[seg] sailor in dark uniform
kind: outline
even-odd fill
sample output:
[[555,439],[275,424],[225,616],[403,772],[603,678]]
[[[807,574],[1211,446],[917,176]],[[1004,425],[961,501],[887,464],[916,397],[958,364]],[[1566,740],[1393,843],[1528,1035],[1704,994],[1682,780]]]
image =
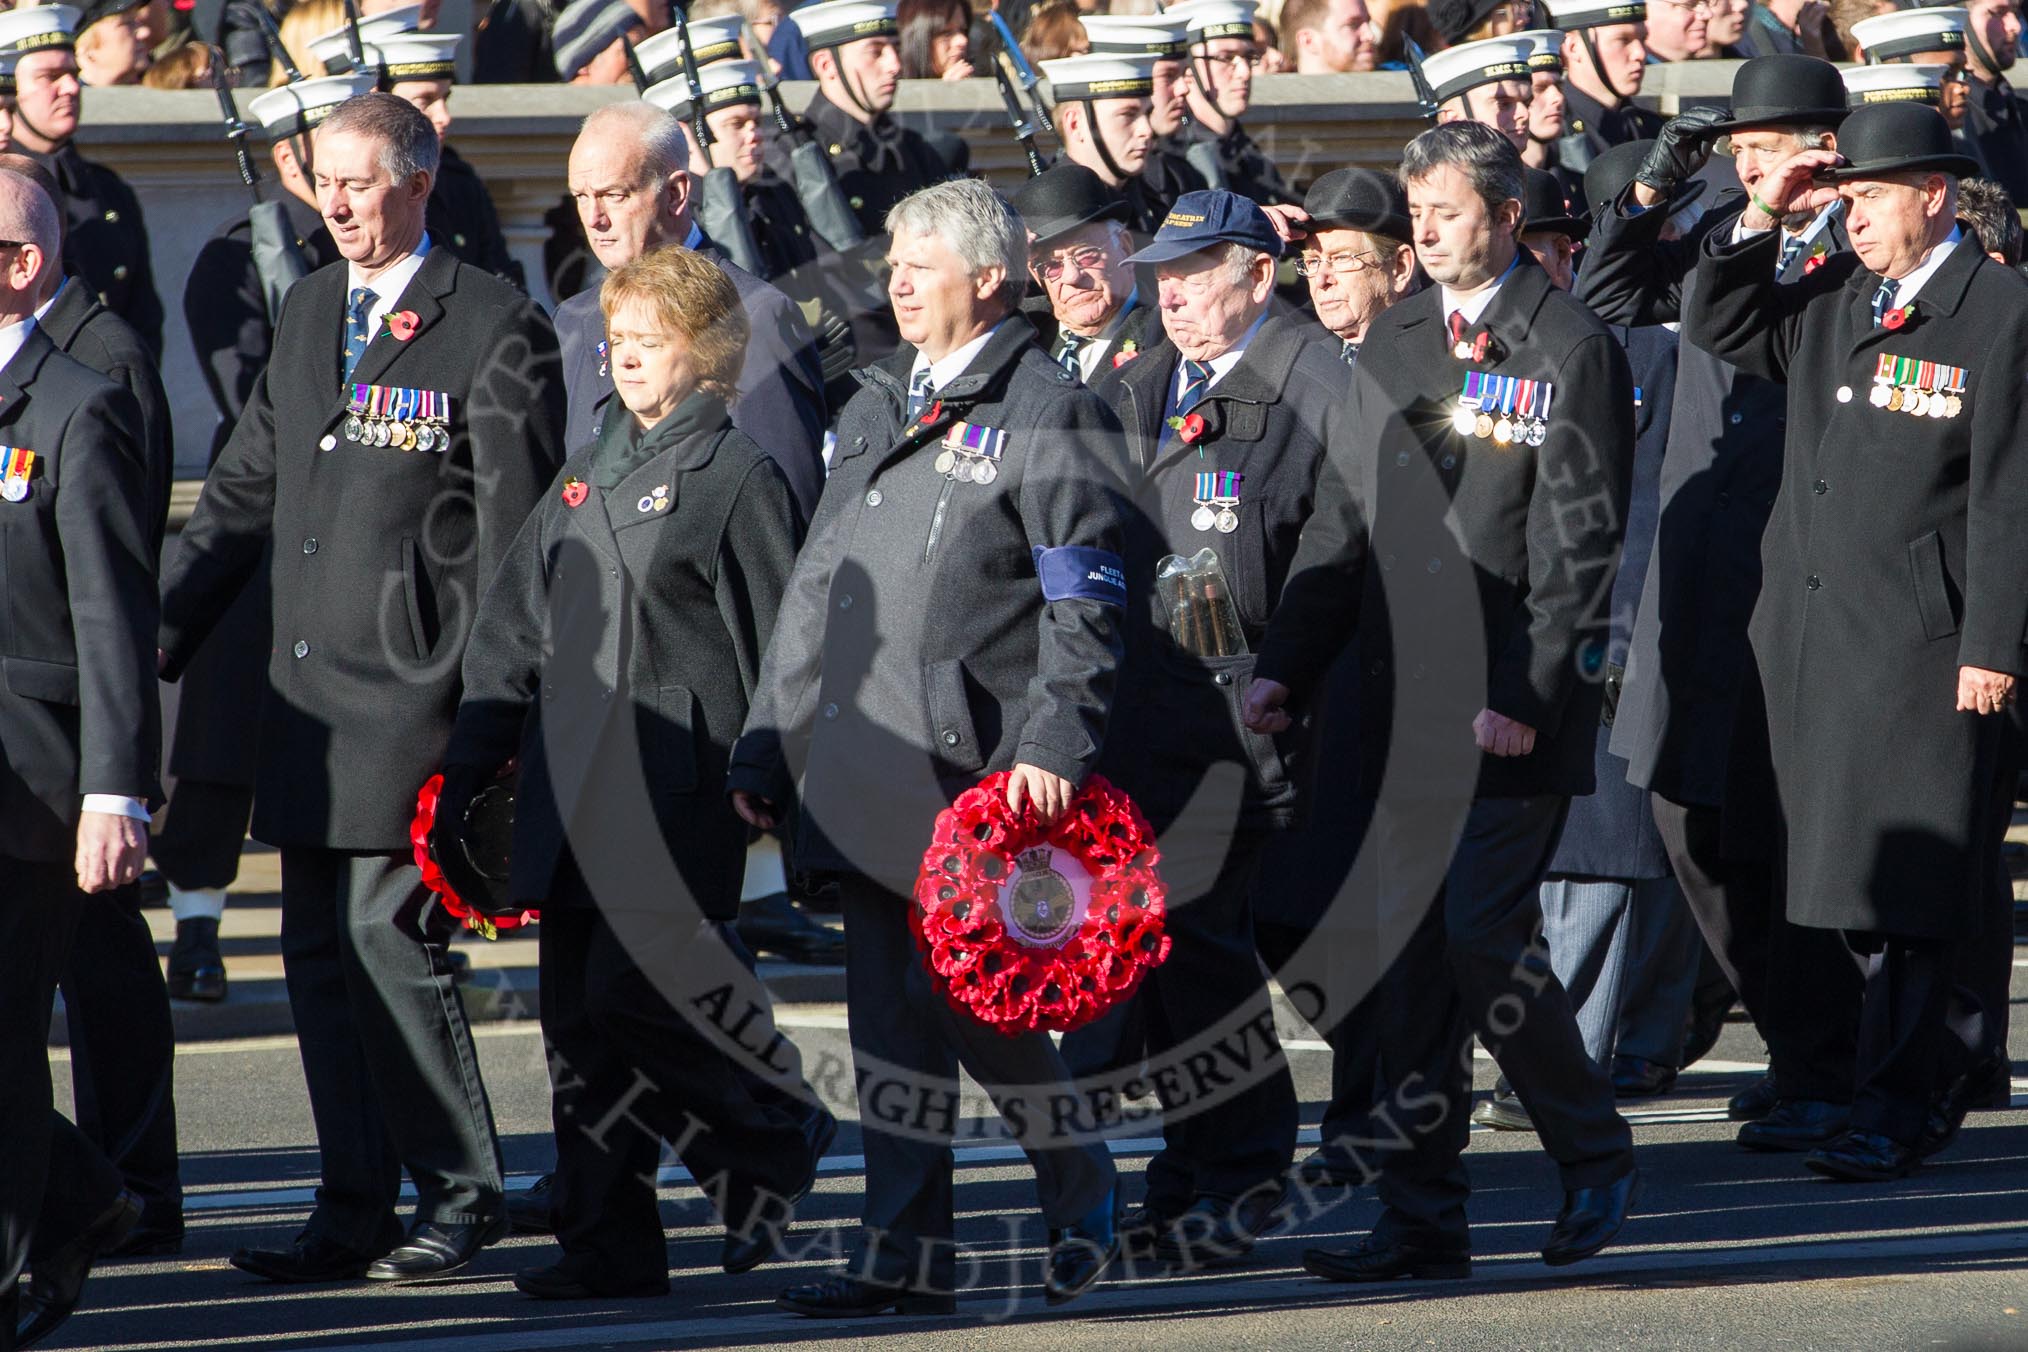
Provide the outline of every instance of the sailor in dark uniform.
[[1064,161],[1090,170],[1125,204],[1127,225],[1143,238],[1154,235],[1172,204],[1155,200],[1147,190],[1144,174],[1155,139],[1150,117],[1156,59],[1149,56],[1081,55],[1041,63],[1057,107],[1056,120]]
[[1851,25],[1855,60],[1862,55],[1868,66],[1846,68],[1849,101],[1856,107],[1862,102],[1881,102],[1899,98],[1928,103],[1944,116],[1961,151],[1978,164],[1982,176],[1990,174],[1978,138],[1969,129],[1973,84],[1966,41],[1968,10],[1959,6],[1939,6],[1881,13]]
[[84,283],[110,309],[132,324],[154,353],[161,353],[164,310],[155,288],[148,238],[137,196],[113,170],[83,157],[72,142],[80,120],[81,89],[73,47],[78,10],[62,5],[48,5],[0,12],[0,55],[15,55],[12,145],[41,159],[56,177],[64,198],[58,204],[65,220],[64,270]]
[[1519,34],[1464,43],[1425,57],[1421,70],[1436,105],[1435,120],[1438,124],[1463,120],[1481,122],[1506,136],[1519,153],[1528,147],[1528,113],[1533,94],[1530,60],[1534,43]]
[[1554,27],[1565,34],[1563,48],[1567,129],[1557,149],[1564,169],[1580,175],[1595,156],[1616,143],[1658,136],[1663,118],[1633,102],[1640,92],[1647,68],[1643,40],[1646,0],[1544,0]]
[[1170,143],[1187,118],[1189,81],[1187,61],[1189,48],[1187,19],[1168,14],[1124,16],[1084,15],[1080,21],[1088,37],[1092,55],[1151,56],[1155,58],[1149,118],[1156,139],[1140,172],[1143,193],[1157,208],[1157,224],[1181,194],[1207,187],[1208,183]]
[[1250,105],[1252,64],[1258,52],[1253,35],[1255,0],[1187,0],[1167,10],[1168,17],[1187,20],[1190,64],[1187,115],[1169,142],[1212,187],[1234,191],[1264,206],[1292,202],[1297,199],[1271,155],[1248,134],[1239,121]]
[[1967,127],[1988,176],[1999,182],[2018,201],[2028,201],[2028,120],[2018,96],[2006,76],[2018,60],[2023,21],[2014,0],[1971,0],[1967,8],[1966,44],[1972,81]]

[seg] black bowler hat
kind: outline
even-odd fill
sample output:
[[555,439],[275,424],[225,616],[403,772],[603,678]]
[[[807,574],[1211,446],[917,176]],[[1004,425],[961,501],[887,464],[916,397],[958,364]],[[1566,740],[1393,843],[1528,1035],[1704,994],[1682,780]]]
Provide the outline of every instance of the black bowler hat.
[[1530,167],[1527,171],[1523,200],[1523,217],[1520,229],[1521,234],[1544,232],[1564,234],[1581,241],[1590,233],[1590,213],[1581,208],[1573,208],[1566,198],[1561,184],[1554,174]]
[[1426,7],[1427,16],[1448,45],[1456,45],[1466,40],[1470,33],[1486,21],[1497,8],[1508,0],[1430,0]]
[[[1594,215],[1605,212],[1621,195],[1636,176],[1655,143],[1654,139],[1640,139],[1611,147],[1594,158],[1583,174],[1583,191],[1588,207]],[[1680,181],[1672,188],[1666,201],[1654,209],[1670,216],[1702,195],[1706,185],[1703,180],[1692,177]]]
[[1248,198],[1224,189],[1195,190],[1180,196],[1159,228],[1153,241],[1128,259],[1138,265],[1152,265],[1171,261],[1225,243],[1232,243],[1280,259],[1285,246],[1260,206]]
[[1837,67],[1812,56],[1790,53],[1757,57],[1743,62],[1736,72],[1731,93],[1730,119],[1708,128],[1714,134],[1724,134],[1767,126],[1804,125],[1837,126],[1847,115],[1846,92]]
[[1121,195],[1108,188],[1092,169],[1065,161],[1028,180],[1008,195],[1008,200],[1022,218],[1038,245],[1083,226],[1103,219],[1126,223],[1130,218],[1129,206]]
[[1958,177],[1976,176],[1981,171],[1975,161],[1959,152],[1942,113],[1923,103],[1873,103],[1853,111],[1840,130],[1838,149],[1846,163],[1817,176],[1826,181],[1837,182],[1878,177],[1898,172],[1935,171]]
[[1312,183],[1302,203],[1311,228],[1354,228],[1404,243],[1413,242],[1405,192],[1393,176],[1362,168],[1344,168],[1325,173]]

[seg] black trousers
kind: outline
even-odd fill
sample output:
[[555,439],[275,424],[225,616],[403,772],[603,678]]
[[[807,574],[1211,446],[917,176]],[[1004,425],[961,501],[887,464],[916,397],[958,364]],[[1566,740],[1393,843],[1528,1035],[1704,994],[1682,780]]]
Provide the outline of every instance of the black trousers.
[[465,1013],[445,955],[452,921],[431,902],[412,858],[286,846],[282,852],[282,947],[286,980],[321,1155],[323,1183],[307,1230],[359,1252],[381,1252],[404,1233],[395,1211],[404,1168],[418,1188],[417,1219],[456,1224],[489,1222],[503,1211],[502,1167],[490,1109]]
[[[1376,981],[1345,1015],[1319,1030],[1332,1051],[1330,1093],[1321,1118],[1319,1156],[1345,1167],[1356,1167],[1359,1144],[1370,1141],[1375,1133],[1374,1108],[1387,1094],[1380,1070],[1380,1049],[1382,1032],[1380,983]],[[1256,921],[1255,931],[1259,953],[1270,969],[1276,972],[1300,1011],[1307,1013],[1300,990],[1289,991],[1296,975],[1288,969],[1298,950],[1315,939],[1318,932],[1286,924]],[[1329,965],[1339,973],[1362,958],[1360,951],[1338,954],[1338,935],[1325,933]]]
[[[96,894],[72,893],[78,928],[61,982],[73,1063],[73,1088],[78,1125],[88,1139],[114,1163],[127,1187],[143,1201],[145,1225],[181,1230],[182,1209],[173,1078],[175,1040],[169,1000],[150,927],[142,914],[140,887],[135,884]],[[49,1231],[37,1236],[38,1254],[63,1243],[73,1236]]]
[[1984,1024],[1977,996],[1956,981],[1959,945],[1952,941],[1869,934],[1845,935],[1865,982],[1852,1113],[1852,1126],[1886,1135],[1907,1146],[1916,1146],[1924,1129],[1933,1094],[1969,1069],[1984,1051]]
[[1568,799],[1546,796],[1528,799],[1479,799],[1470,806],[1455,846],[1450,846],[1444,814],[1384,804],[1376,816],[1386,906],[1421,903],[1405,880],[1428,875],[1429,861],[1449,858],[1427,911],[1385,979],[1387,1033],[1381,1044],[1382,1073],[1398,1101],[1421,1110],[1399,1120],[1403,1140],[1381,1154],[1380,1198],[1386,1209],[1377,1227],[1383,1236],[1409,1236],[1459,1246],[1468,1243],[1465,1204],[1471,1190],[1463,1158],[1470,1132],[1471,1036],[1475,1030],[1530,1113],[1566,1189],[1607,1185],[1634,1167],[1630,1127],[1617,1113],[1607,1072],[1587,1055],[1571,1005],[1537,937],[1542,923],[1537,889],[1561,830]]
[[[6,1308],[29,1257],[32,1238],[47,1233],[74,1236],[111,1205],[121,1186],[118,1171],[80,1131],[54,1109],[47,1048],[53,1001],[80,912],[74,869],[70,863],[33,862],[0,856],[0,1311]],[[0,1340],[11,1344],[14,1326],[10,1322]]]
[[1859,975],[1836,932],[1794,925],[1786,919],[1775,861],[1729,855],[1724,851],[1721,808],[1677,803],[1658,794],[1650,795],[1656,823],[1683,894],[1714,958],[1726,974],[1769,1049],[1770,1066],[1782,1098],[1847,1103],[1852,1101],[1861,994]]
[[[654,1181],[665,1141],[720,1210],[727,1227],[744,1233],[782,1219],[784,1206],[815,1169],[814,1146],[830,1116],[804,1081],[794,1044],[770,1039],[768,1011],[722,1010],[703,991],[688,992],[683,970],[686,950],[699,943],[722,942],[742,964],[752,962],[728,923],[689,922],[638,911],[613,917],[588,904],[545,908],[541,930],[541,1017],[549,1055],[557,1161],[553,1219],[566,1258],[595,1265],[601,1281],[632,1285],[666,1278],[667,1258]],[[711,1039],[670,1003],[670,991],[739,1023],[742,1041],[794,1080],[786,1090]],[[766,997],[758,985],[724,1002]]]
[[1065,1090],[1069,1072],[1052,1039],[1042,1032],[1009,1036],[960,1014],[932,987],[907,923],[907,900],[862,875],[841,875],[840,898],[848,941],[847,978],[849,1033],[855,1064],[867,1171],[862,1208],[866,1246],[853,1272],[867,1280],[937,1292],[953,1290],[956,1270],[952,1136],[961,1117],[958,1074],[960,1062],[1017,1132],[1036,1178],[1044,1221],[1049,1228],[1064,1228],[1085,1217],[1115,1191],[1116,1172],[1103,1142],[1053,1134],[1047,1098]]
[[1262,832],[1184,831],[1165,837],[1161,874],[1168,888],[1166,927],[1172,942],[1169,958],[1146,978],[1139,994],[1147,1020],[1150,1072],[1164,1101],[1164,1145],[1146,1168],[1146,1202],[1162,1212],[1180,1212],[1197,1196],[1230,1200],[1281,1177],[1291,1165],[1299,1120],[1292,1078],[1273,1029],[1272,1005],[1256,949],[1251,900],[1267,836]]
[[168,882],[185,890],[226,888],[236,879],[248,829],[253,801],[252,787],[187,779],[178,781],[161,829],[152,839],[149,851]]

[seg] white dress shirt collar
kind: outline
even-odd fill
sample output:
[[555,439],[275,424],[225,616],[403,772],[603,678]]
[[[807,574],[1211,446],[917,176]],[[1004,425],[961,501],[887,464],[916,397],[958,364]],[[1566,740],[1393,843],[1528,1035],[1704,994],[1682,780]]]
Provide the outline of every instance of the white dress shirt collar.
[[1949,236],[1937,244],[1914,270],[1899,280],[1894,299],[1894,307],[1905,307],[1914,300],[1921,289],[1962,241],[1963,237],[1961,228],[1954,226]]
[[420,270],[433,244],[426,230],[412,253],[382,272],[370,282],[363,280],[357,266],[348,262],[348,284],[346,305],[349,310],[351,292],[363,286],[373,291],[375,298],[368,311],[367,330],[369,341],[380,333],[385,316],[394,308],[400,297]]
[[1451,313],[1462,313],[1467,327],[1475,326],[1520,262],[1520,247],[1517,242],[1516,255],[1504,272],[1488,286],[1468,296],[1460,296],[1447,286],[1441,287],[1442,319],[1447,326]]
[[929,370],[932,392],[939,391],[965,372],[999,328],[1000,324],[995,325],[938,361],[932,362],[919,349],[912,364],[909,383],[913,385],[916,375],[925,369]]
[[36,324],[35,317],[29,316],[0,329],[0,370],[4,370],[19,354]]

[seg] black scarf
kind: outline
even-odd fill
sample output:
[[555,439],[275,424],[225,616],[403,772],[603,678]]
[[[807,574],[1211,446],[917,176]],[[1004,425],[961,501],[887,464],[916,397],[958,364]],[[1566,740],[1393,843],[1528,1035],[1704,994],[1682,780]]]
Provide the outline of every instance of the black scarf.
[[725,403],[716,395],[700,388],[692,392],[672,412],[650,428],[643,429],[631,412],[622,407],[612,409],[595,447],[590,472],[592,482],[602,490],[612,489],[665,450],[717,434],[730,422]]

